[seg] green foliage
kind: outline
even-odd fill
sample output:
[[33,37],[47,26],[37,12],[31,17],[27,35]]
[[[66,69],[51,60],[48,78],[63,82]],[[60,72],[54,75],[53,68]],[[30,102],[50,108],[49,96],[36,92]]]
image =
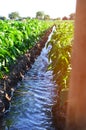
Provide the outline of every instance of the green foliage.
[[66,21],[61,21],[57,24],[56,29],[56,30],[52,36],[51,41],[47,44],[52,46],[50,51],[49,52],[49,58],[51,61],[50,66],[49,64],[49,69],[53,70],[53,75],[54,79],[58,85],[60,89],[60,91],[65,88],[68,88],[69,75],[70,75],[71,66],[70,62],[71,58],[71,50],[72,46],[73,34],[74,29],[73,22],[68,21],[64,22]]
[[10,20],[4,21],[0,20],[0,78],[1,78],[5,75],[3,74],[9,73],[10,69],[10,66],[15,63],[17,58],[21,55],[23,54],[34,45],[35,45],[35,43],[39,40],[41,36],[44,32],[45,30],[49,28],[50,24],[44,21],[43,21],[27,19],[28,20],[22,21],[16,21]]
[[44,15],[44,20],[50,20],[50,16],[48,15]]
[[17,12],[13,12],[9,14],[9,18],[12,19],[20,18],[19,13]]
[[44,17],[44,12],[43,11],[40,11],[36,12],[36,18],[39,19],[43,19]]
[[1,21],[2,20],[6,20],[6,17],[4,16],[0,16]]

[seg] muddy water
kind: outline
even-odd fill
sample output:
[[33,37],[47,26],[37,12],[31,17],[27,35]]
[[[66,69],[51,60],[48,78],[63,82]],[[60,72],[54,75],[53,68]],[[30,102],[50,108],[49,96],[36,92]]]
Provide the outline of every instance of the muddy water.
[[27,72],[23,79],[20,83],[18,83],[17,89],[14,95],[11,105],[11,111],[8,113],[7,114],[5,118],[2,122],[2,127],[0,130],[55,130],[52,121],[52,112],[51,112],[53,104],[55,103],[55,92],[56,88],[55,84],[52,80],[52,73],[51,71],[47,71],[47,69],[49,62],[47,56],[47,54],[49,50],[49,48],[46,49],[46,46],[45,46],[41,53],[41,54],[36,60],[34,64],[31,69]]

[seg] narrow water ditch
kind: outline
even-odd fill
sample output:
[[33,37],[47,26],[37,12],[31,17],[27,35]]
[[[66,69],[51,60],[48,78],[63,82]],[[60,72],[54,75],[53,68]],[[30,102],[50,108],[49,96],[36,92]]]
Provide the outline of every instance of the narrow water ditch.
[[17,86],[17,90],[15,91],[14,96],[12,100],[11,107],[11,111],[8,113],[6,115],[4,120],[2,120],[1,127],[2,127],[0,130],[55,130],[52,119],[52,107],[55,102],[54,98],[55,100],[56,94],[55,96],[56,87],[55,83],[52,81],[53,77],[52,76],[52,71],[47,71],[48,65],[49,63],[47,55],[50,48],[49,46],[46,50],[46,46],[45,46],[42,51],[40,55],[35,61],[35,62],[32,66],[32,67],[25,75],[21,82],[19,82]]

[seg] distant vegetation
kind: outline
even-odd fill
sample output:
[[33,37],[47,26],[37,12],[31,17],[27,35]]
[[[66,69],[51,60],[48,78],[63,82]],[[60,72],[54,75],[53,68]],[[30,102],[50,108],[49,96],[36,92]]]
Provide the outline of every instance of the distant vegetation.
[[[65,16],[62,18],[59,17],[55,18],[56,19],[49,17],[51,16],[47,14],[42,11],[38,11],[37,10],[36,15],[33,19],[46,20],[74,20],[75,18],[75,13],[72,13],[68,16],[70,17]],[[21,17],[18,12],[14,11],[16,12],[10,12],[12,13],[8,14],[8,18],[12,20],[22,19],[21,20],[23,19],[30,18],[29,16],[25,17]],[[4,16],[0,16],[0,19],[5,20],[6,20],[6,17]]]
[[10,19],[16,19],[20,18],[20,16],[18,12],[13,12],[8,15]]
[[36,12],[36,17],[37,19],[46,20],[50,20],[50,17],[47,13],[46,15],[43,11],[40,11]]

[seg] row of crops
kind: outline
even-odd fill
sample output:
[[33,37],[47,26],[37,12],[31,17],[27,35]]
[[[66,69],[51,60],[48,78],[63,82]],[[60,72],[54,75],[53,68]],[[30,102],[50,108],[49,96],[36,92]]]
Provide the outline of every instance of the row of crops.
[[[53,46],[52,47],[49,53],[49,58],[51,61],[50,66],[49,64],[49,69],[53,70],[53,77],[56,82],[56,83],[58,86],[58,99],[60,99],[56,102],[58,102],[58,108],[59,106],[59,102],[62,106],[61,101],[61,95],[62,93],[67,92],[68,92],[68,86],[69,78],[71,67],[71,62],[70,64],[71,58],[71,51],[73,39],[74,29],[74,22],[72,21],[61,21],[59,22],[58,22],[56,26],[56,30],[52,37],[50,42],[47,44],[49,45]],[[64,100],[64,99],[68,97],[63,97],[63,99],[62,100]],[[67,94],[63,94],[67,96]],[[62,101],[63,103],[64,101]]]
[[33,45],[36,44],[36,43],[41,37],[45,31],[46,30],[51,26],[51,23],[45,21],[41,21],[34,19],[26,19],[28,20],[18,21],[10,20],[4,21],[0,20],[0,77],[1,79],[4,75],[5,74],[9,73],[10,67],[11,65],[15,63],[17,58],[21,55],[25,53],[28,49],[32,48]]

